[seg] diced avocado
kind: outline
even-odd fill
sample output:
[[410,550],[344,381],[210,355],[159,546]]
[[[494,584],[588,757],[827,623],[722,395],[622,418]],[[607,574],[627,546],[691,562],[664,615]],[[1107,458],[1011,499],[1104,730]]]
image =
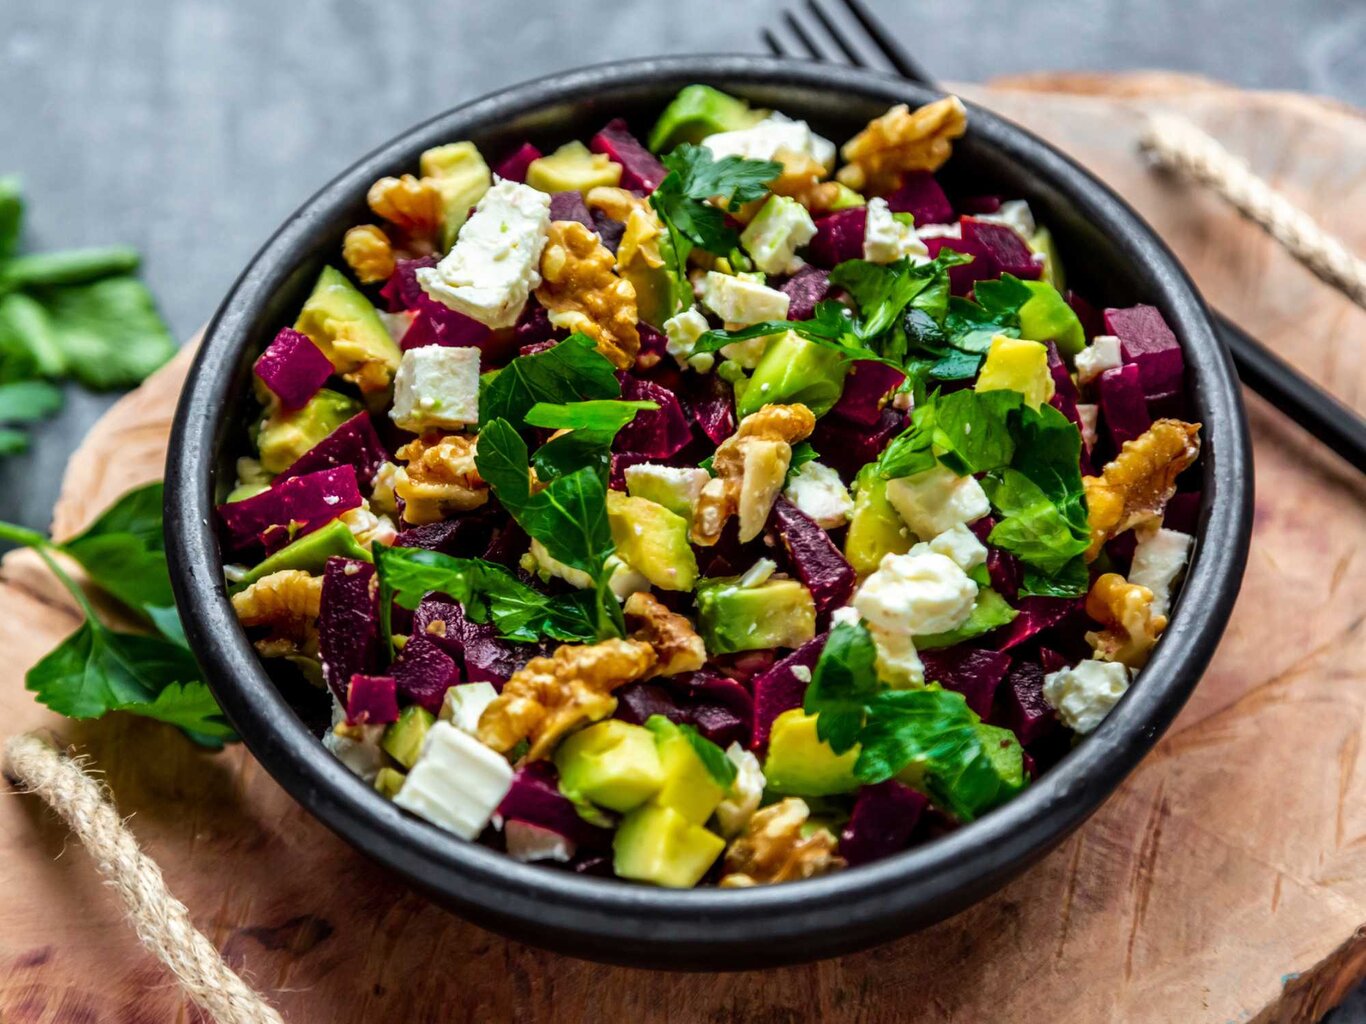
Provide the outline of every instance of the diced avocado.
[[828,210],[832,212],[867,205],[867,200],[863,195],[841,183],[835,183],[837,190],[835,197],[828,205]]
[[560,776],[560,786],[564,792],[618,812],[632,811],[658,792],[665,778],[654,734],[645,728],[610,718],[581,730],[562,741],[554,753],[554,761]]
[[555,152],[532,161],[527,168],[525,184],[547,193],[574,191],[586,192],[592,188],[600,186],[618,186],[623,168],[604,154],[593,153],[582,142],[575,140],[562,145]]
[[1024,281],[1024,285],[1033,295],[1019,309],[1022,338],[1040,342],[1053,341],[1057,346],[1060,354],[1069,361],[1086,346],[1085,332],[1080,320],[1057,289],[1045,281]]
[[338,519],[333,521],[297,539],[265,559],[252,568],[235,586],[244,587],[274,572],[292,569],[303,570],[314,576],[322,573],[329,557],[337,556],[371,562],[371,553],[359,543],[347,525]]
[[394,797],[402,786],[407,777],[405,773],[387,766],[380,769],[374,780],[374,788],[383,795],[390,799]]
[[746,253],[735,253],[731,263],[736,263],[748,253],[753,266],[767,274],[782,274],[790,272],[800,265],[795,252],[810,242],[816,233],[816,227],[807,209],[795,200],[786,196],[772,195],[765,201],[739,237]]
[[875,464],[868,464],[858,473],[854,485],[854,503],[845,543],[845,556],[858,575],[863,576],[875,571],[886,554],[905,554],[915,542],[901,518],[886,497],[887,481],[880,476]]
[[[727,790],[716,781],[694,747],[694,742],[709,742],[699,737],[691,739],[676,725],[659,714],[647,719],[646,727],[654,736],[663,773],[662,785],[651,799],[651,803],[674,809],[693,824],[703,825],[727,794]],[[724,759],[724,754],[717,747],[716,754]]]
[[[944,633],[915,635],[914,645],[917,649],[926,650],[952,646],[1010,623],[1017,617],[1018,613],[998,592],[979,583],[979,591],[969,616],[958,628]],[[984,567],[977,567],[985,571]]]
[[258,483],[241,483],[230,491],[223,501],[228,504],[244,500],[257,495],[269,489],[269,483],[260,482]]
[[411,769],[420,754],[428,732],[436,719],[430,712],[418,705],[410,705],[402,710],[397,721],[387,726],[381,740],[381,748],[405,768]]
[[1014,733],[1005,728],[979,723],[976,730],[986,756],[1009,791],[1017,791],[1025,786],[1025,775],[1022,749]]
[[762,120],[766,112],[752,110],[747,102],[706,85],[695,84],[684,87],[664,110],[650,132],[647,145],[653,152],[665,152],[684,142],[699,143],[707,136],[721,132],[748,128]]
[[276,408],[261,424],[256,438],[262,468],[273,474],[279,474],[344,422],[362,411],[360,405],[349,397],[327,389],[322,389],[299,410],[286,413]]
[[827,413],[839,399],[849,362],[838,350],[807,341],[791,330],[769,341],[752,374],[743,396],[737,402],[737,415],[742,418],[771,403],[800,403],[806,405],[817,418]]
[[492,184],[491,172],[474,143],[463,141],[430,148],[420,155],[420,169],[423,177],[431,180],[443,197],[442,247],[449,249],[467,218],[472,207],[476,205]]
[[617,249],[617,270],[620,276],[631,283],[635,290],[639,318],[659,330],[663,330],[666,321],[692,302],[692,290],[686,276],[672,274],[670,270],[677,262],[672,241],[652,211],[638,210],[631,213],[625,221],[623,234]]
[[613,868],[618,877],[674,888],[690,888],[698,883],[724,849],[724,840],[700,825],[693,823],[673,808],[650,804],[625,815],[613,841]]
[[774,720],[763,770],[768,790],[782,795],[818,797],[850,792],[862,785],[853,772],[860,748],[856,746],[839,755],[817,737],[817,715],[809,715],[799,708],[794,708],[781,714]]
[[1048,364],[1047,348],[1040,342],[997,335],[993,339],[975,385],[975,390],[982,392],[994,390],[1012,390],[1022,393],[1026,404],[1037,409],[1053,395],[1054,383]]
[[614,545],[620,558],[656,586],[664,590],[689,591],[694,587],[698,573],[697,562],[689,541],[689,528],[687,520],[659,504],[641,497],[630,497],[615,490],[609,490],[607,496],[607,512]]
[[701,490],[711,478],[705,469],[669,466],[646,463],[627,467],[624,474],[628,494],[655,502],[691,523],[694,512]]
[[308,336],[331,361],[338,374],[355,383],[365,392],[382,391],[388,387],[399,364],[401,354],[398,346],[388,332],[373,305],[339,270],[329,266],[323,269],[295,324],[295,328]]
[[697,589],[698,629],[711,655],[777,647],[796,648],[815,636],[815,609],[811,593],[797,581],[789,579],[770,579],[760,585],[748,587],[740,586],[740,576],[701,581]]
[[1065,291],[1066,283],[1065,270],[1061,261],[1054,238],[1047,227],[1039,227],[1027,242],[1031,250],[1045,257],[1042,272],[1042,280],[1061,293]]

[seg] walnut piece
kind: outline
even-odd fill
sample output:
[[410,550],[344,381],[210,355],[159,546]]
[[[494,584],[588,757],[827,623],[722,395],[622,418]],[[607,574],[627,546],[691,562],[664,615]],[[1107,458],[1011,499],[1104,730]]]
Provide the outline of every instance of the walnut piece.
[[443,216],[443,201],[440,191],[430,179],[405,174],[400,177],[384,177],[375,182],[368,191],[367,202],[374,213],[409,234],[421,236],[434,236],[441,228]]
[[1200,451],[1199,425],[1173,419],[1159,419],[1142,435],[1125,443],[1116,458],[1106,465],[1099,477],[1089,476],[1083,479],[1092,542],[1086,553],[1087,561],[1094,560],[1109,540],[1131,528],[1156,519],[1175,492],[1175,482],[1180,473],[1193,463]]
[[745,417],[734,434],[719,445],[713,459],[712,470],[715,475],[702,489],[694,514],[691,538],[697,545],[708,546],[716,544],[728,519],[737,512],[740,517],[739,540],[746,542],[758,536],[784,483],[791,458],[791,445],[808,437],[814,428],[816,418],[804,404],[796,403],[790,405],[770,404]]
[[809,808],[802,799],[788,798],[754,813],[743,831],[727,848],[724,864],[725,872],[719,883],[720,887],[735,888],[798,880],[819,876],[846,867],[846,862],[836,854],[837,838],[826,829],[817,829],[804,839],[802,830],[809,816]]
[[386,280],[393,274],[396,264],[396,257],[391,242],[383,230],[374,225],[363,225],[349,228],[343,239],[342,257],[362,284],[372,284]]
[[1085,608],[1087,614],[1102,625],[1103,630],[1086,633],[1086,639],[1100,660],[1120,662],[1133,669],[1141,668],[1146,663],[1159,635],[1167,627],[1167,616],[1154,613],[1152,591],[1147,587],[1129,582],[1117,573],[1106,573],[1097,578],[1087,596]]
[[808,154],[781,150],[773,157],[783,165],[783,172],[768,186],[772,193],[793,198],[817,216],[829,212],[832,205],[840,195],[841,189],[836,182],[825,180],[828,172],[823,165]]
[[667,676],[700,670],[706,659],[705,643],[685,616],[671,611],[651,594],[642,591],[632,594],[626,601],[623,609],[632,639],[649,644],[656,654],[657,663],[650,676]]
[[461,435],[425,435],[399,448],[395,455],[407,465],[396,473],[393,485],[394,493],[405,502],[404,520],[414,526],[442,521],[454,513],[468,511],[487,503],[489,495],[487,484],[480,477],[475,463],[476,443],[474,438]]
[[838,173],[838,180],[849,187],[873,195],[883,195],[898,189],[905,173],[915,171],[935,171],[949,159],[952,151],[952,140],[963,135],[966,129],[966,111],[957,96],[949,96],[912,111],[904,103],[894,106],[846,143],[840,152],[847,163]]
[[646,677],[656,665],[656,654],[649,644],[635,640],[611,639],[592,645],[562,645],[550,657],[535,657],[509,679],[497,698],[488,705],[478,721],[478,739],[496,751],[507,752],[523,739],[532,741],[526,759],[532,761],[547,757],[562,737],[584,723],[604,719],[614,711],[617,703],[611,692],[622,685]]
[[302,570],[292,569],[279,571],[262,577],[231,597],[232,606],[240,622],[246,627],[270,627],[270,634],[256,642],[257,650],[266,657],[281,657],[301,654],[315,656],[319,647],[317,625],[320,609],[323,578],[313,576]]
[[557,325],[582,332],[596,341],[598,350],[620,370],[633,365],[640,346],[636,293],[633,285],[617,275],[614,269],[616,258],[586,226],[576,221],[555,221],[550,225],[549,236],[541,257],[540,271],[543,281],[536,291],[537,299],[551,312],[551,321]]

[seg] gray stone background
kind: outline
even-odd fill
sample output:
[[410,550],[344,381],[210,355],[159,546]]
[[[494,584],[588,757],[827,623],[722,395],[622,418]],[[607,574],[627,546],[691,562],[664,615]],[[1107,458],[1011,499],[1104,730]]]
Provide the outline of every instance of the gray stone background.
[[[503,0],[496,2],[396,0],[45,0],[41,4],[0,2],[0,173],[19,172],[31,207],[25,241],[33,249],[120,243],[136,245],[146,255],[145,275],[176,335],[185,338],[208,318],[245,261],[294,207],[353,159],[407,126],[479,93],[556,70],[618,58],[664,53],[759,51],[758,30],[777,23],[781,0]],[[968,81],[1033,70],[1167,68],[1203,74],[1251,87],[1303,90],[1366,103],[1366,0],[894,0],[868,0],[936,76]],[[73,390],[61,417],[40,429],[30,454],[0,462],[0,517],[45,527],[66,456],[112,398]],[[1366,1021],[1365,993],[1331,1017],[1335,1024]]]

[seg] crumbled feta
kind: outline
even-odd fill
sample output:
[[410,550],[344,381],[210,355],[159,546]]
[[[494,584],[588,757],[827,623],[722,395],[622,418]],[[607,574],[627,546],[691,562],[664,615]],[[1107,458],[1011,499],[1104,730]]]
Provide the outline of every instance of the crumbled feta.
[[1098,440],[1098,424],[1099,408],[1097,404],[1083,403],[1078,403],[1076,407],[1080,424],[1082,438],[1088,450],[1094,448]]
[[850,606],[844,606],[834,610],[831,614],[831,623],[832,627],[839,624],[858,625],[862,618],[859,613],[857,608]]
[[362,505],[349,510],[338,517],[349,529],[359,544],[368,549],[377,541],[386,546],[391,546],[398,532],[393,521],[386,515],[377,515],[371,509],[368,501],[362,497]]
[[971,523],[989,514],[990,504],[980,484],[971,476],[960,477],[944,466],[939,465],[915,475],[889,481],[886,488],[886,497],[911,531],[920,538],[933,538],[959,524]]
[[944,555],[966,572],[985,563],[987,556],[987,548],[965,524],[958,524],[936,536],[930,541],[917,544],[910,549],[909,554],[932,552]]
[[1072,668],[1066,668],[1045,676],[1043,691],[1044,699],[1066,725],[1079,734],[1090,733],[1098,726],[1127,690],[1129,683],[1129,670],[1121,663],[1087,659]]
[[828,170],[833,168],[836,151],[834,143],[814,133],[805,121],[791,119],[775,111],[762,121],[752,127],[713,134],[704,138],[701,144],[711,150],[713,157],[718,160],[732,155],[754,160],[773,160],[782,151],[809,156]]
[[694,353],[693,349],[699,338],[712,328],[704,315],[693,306],[666,320],[664,326],[667,341],[665,350],[683,367],[690,367],[701,372],[708,372],[714,363],[714,355],[710,353]]
[[1033,237],[1037,230],[1036,222],[1028,203],[1023,200],[1010,200],[1002,203],[997,211],[991,214],[974,214],[973,219],[980,221],[1002,225],[1011,228],[1027,242]]
[[936,552],[885,554],[877,570],[865,579],[852,598],[851,604],[870,625],[890,634],[917,635],[942,633],[955,629],[965,621],[972,611],[978,592],[977,584],[951,559]]
[[948,224],[940,224],[934,223],[917,226],[916,233],[920,239],[939,238],[962,239],[962,230],[961,221]]
[[401,428],[417,433],[430,429],[456,430],[479,421],[478,406],[480,364],[480,349],[473,346],[461,347],[425,346],[404,352],[394,379],[394,401],[389,416]]
[[497,696],[497,692],[489,682],[474,682],[451,686],[446,691],[439,717],[443,720],[449,721],[457,728],[471,735],[477,734],[479,720],[486,708]]
[[577,848],[573,841],[555,831],[520,820],[509,820],[504,828],[506,852],[514,859],[524,863],[543,861],[567,862],[576,854]]
[[870,262],[884,264],[908,257],[914,262],[928,262],[928,249],[917,233],[913,224],[896,219],[884,198],[873,198],[868,201],[863,244],[863,258]]
[[817,461],[811,461],[803,465],[787,482],[784,494],[799,510],[825,529],[832,529],[844,525],[848,520],[853,508],[853,500],[837,471]]
[[395,804],[467,840],[475,839],[486,826],[511,787],[513,771],[506,759],[449,722],[437,721],[429,729],[419,756],[394,798]]
[[385,725],[366,725],[346,728],[348,735],[340,735],[335,730],[337,726],[344,724],[346,717],[345,710],[333,695],[332,702],[332,727],[322,737],[322,745],[355,774],[367,782],[372,782],[385,762],[385,756],[380,746],[380,740],[385,729]]
[[1080,383],[1085,384],[1089,383],[1105,371],[1122,365],[1120,341],[1117,337],[1105,335],[1097,335],[1089,346],[1082,349],[1073,359]]
[[878,677],[895,688],[903,688],[924,685],[924,667],[910,634],[903,629],[890,630],[869,624],[868,629],[877,651],[876,669]]
[[1169,611],[1172,586],[1185,568],[1193,543],[1193,537],[1183,532],[1162,528],[1139,532],[1128,578],[1129,582],[1147,587],[1153,594],[1152,612],[1156,615],[1166,615]]
[[624,476],[628,494],[654,501],[691,522],[695,509],[703,488],[711,478],[705,469],[698,467],[678,467],[648,463],[626,466]]
[[550,196],[526,185],[500,179],[486,192],[462,228],[452,249],[434,268],[420,268],[416,273],[417,281],[429,297],[492,328],[514,326],[530,294],[542,282],[538,269],[550,223]]
[[716,808],[715,813],[721,834],[727,838],[732,838],[741,832],[759,806],[766,781],[758,759],[753,753],[742,748],[736,741],[725,750],[726,757],[737,767],[737,774],[729,795]]
[[744,326],[767,321],[786,320],[790,299],[787,294],[767,286],[750,275],[731,275],[710,271],[704,276],[700,298],[703,304],[727,323]]
[[794,273],[803,263],[796,255],[797,250],[808,244],[817,232],[814,222],[806,208],[791,197],[772,195],[741,234],[741,242],[758,269],[768,274]]
[[400,479],[401,468],[395,463],[385,460],[377,469],[370,484],[371,488],[370,504],[372,509],[395,519],[398,515],[397,500],[394,488]]

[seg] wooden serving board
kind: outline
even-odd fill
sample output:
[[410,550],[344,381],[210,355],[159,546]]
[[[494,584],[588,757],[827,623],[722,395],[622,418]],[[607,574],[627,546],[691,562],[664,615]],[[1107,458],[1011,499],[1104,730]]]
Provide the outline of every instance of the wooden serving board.
[[[732,975],[660,975],[588,964],[511,943],[439,911],[359,857],[293,803],[242,748],[215,756],[198,751],[167,728],[127,718],[77,725],[45,713],[22,688],[22,672],[77,622],[68,603],[23,554],[6,558],[0,592],[0,731],[47,726],[94,757],[143,844],[207,935],[296,1024],[450,1021],[766,1021],[1147,1022],[1314,1022],[1366,973],[1366,762],[1361,748],[1366,697],[1366,526],[1364,482],[1255,399],[1250,400],[1257,474],[1256,534],[1245,584],[1220,652],[1183,715],[1134,775],[1070,841],[992,899],[928,931],[863,954],[805,967]],[[1366,122],[1359,113],[1305,96],[1246,93],[1174,75],[1146,74],[1120,77],[1042,76],[961,90],[1059,143],[1123,192],[1177,249],[1211,301],[1358,408],[1366,404],[1366,314],[1329,290],[1216,199],[1150,173],[1134,151],[1146,110],[1185,112],[1363,252],[1366,248]],[[152,1023],[201,1019],[133,936],[86,856],[35,798],[6,794],[0,805],[0,1022]],[[68,535],[130,485],[159,476],[171,412],[188,352],[115,407],[69,464],[54,531]]]

